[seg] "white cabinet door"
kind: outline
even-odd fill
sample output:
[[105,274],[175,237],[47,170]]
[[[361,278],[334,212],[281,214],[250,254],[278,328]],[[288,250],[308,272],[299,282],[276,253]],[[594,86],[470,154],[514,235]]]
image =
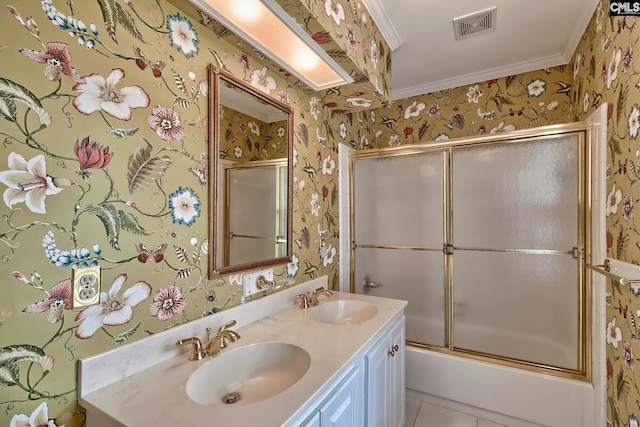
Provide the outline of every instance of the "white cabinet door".
[[389,387],[390,395],[389,418],[390,422],[388,425],[394,427],[403,427],[405,423],[405,331],[404,316],[389,330],[389,338],[390,344],[393,354],[390,359],[389,373],[390,377]]
[[363,399],[363,372],[359,363],[349,373],[327,402],[320,409],[320,413],[321,427],[364,427],[363,408],[364,404]]
[[367,427],[402,427],[404,423],[405,370],[404,365],[404,347],[405,343],[404,324],[404,317],[400,317],[365,356],[365,377],[366,407],[365,414]]

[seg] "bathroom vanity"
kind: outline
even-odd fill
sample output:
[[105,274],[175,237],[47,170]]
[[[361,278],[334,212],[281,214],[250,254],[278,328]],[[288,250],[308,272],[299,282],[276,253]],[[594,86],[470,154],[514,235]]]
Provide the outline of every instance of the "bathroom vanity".
[[[79,360],[79,403],[87,409],[88,426],[270,426],[383,426],[402,427],[404,423],[404,301],[337,292],[329,297],[320,297],[318,306],[302,309],[295,296],[328,284],[324,277],[168,330],[115,349]],[[241,338],[214,355],[195,361],[188,360],[190,347],[176,347],[176,340],[195,337],[205,341],[207,327],[215,330],[232,320],[237,321],[233,329]]]

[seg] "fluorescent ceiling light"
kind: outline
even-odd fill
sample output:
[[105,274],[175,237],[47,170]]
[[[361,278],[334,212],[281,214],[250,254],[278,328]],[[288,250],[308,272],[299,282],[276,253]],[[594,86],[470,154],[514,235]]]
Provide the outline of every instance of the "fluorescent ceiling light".
[[206,12],[237,35],[245,40],[274,62],[280,64],[289,72],[316,91],[354,82],[352,78],[305,32],[295,20],[290,16],[273,0],[190,0],[192,4]]

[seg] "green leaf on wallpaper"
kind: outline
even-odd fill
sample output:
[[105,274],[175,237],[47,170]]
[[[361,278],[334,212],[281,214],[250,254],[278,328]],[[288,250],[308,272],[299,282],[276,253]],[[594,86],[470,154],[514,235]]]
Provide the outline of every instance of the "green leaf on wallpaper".
[[310,245],[310,242],[311,238],[309,229],[305,226],[304,226],[300,228],[300,240],[306,249],[309,249]]
[[17,83],[5,78],[0,78],[0,97],[13,99],[21,101],[30,106],[33,105],[40,107],[42,107],[40,100],[30,91],[26,88]]
[[138,40],[146,43],[137,27],[134,19],[119,3],[115,3],[116,7],[117,20],[122,26],[126,30],[134,37]]
[[497,95],[495,96],[490,98],[490,100],[494,101],[495,104],[499,111],[502,111],[502,108],[504,104],[511,105],[513,105],[513,102],[508,98],[503,96]]
[[38,363],[42,366],[43,372],[49,372],[53,365],[53,358],[46,356],[44,352],[41,348],[31,345],[13,345],[0,348],[0,386],[11,386],[19,384],[19,371],[18,362],[34,362]]
[[452,116],[451,119],[452,124],[459,128],[461,130],[463,129],[465,124],[465,120],[464,116],[458,113]]
[[617,377],[617,388],[616,386],[618,400],[625,400],[629,392],[631,387],[629,383],[623,376],[624,374],[622,370],[621,369]]
[[117,19],[116,14],[115,6],[113,1],[109,0],[97,0],[102,13],[103,19],[107,32],[111,39],[117,43],[116,30]]
[[140,235],[150,235],[140,224],[136,216],[126,211],[118,210],[118,214],[120,219],[120,225],[123,230],[133,234]]
[[136,191],[148,188],[154,180],[161,179],[172,161],[168,156],[156,156],[152,157],[152,145],[142,138],[129,158],[127,178],[128,178],[128,188],[131,195]]
[[309,132],[307,126],[303,123],[299,123],[297,127],[297,129],[294,133],[298,141],[298,142],[302,143],[305,147],[308,147],[309,143]]
[[176,87],[186,95],[188,95],[188,90],[187,92],[186,87],[184,79],[173,69],[172,70],[174,80]]
[[516,76],[512,75],[507,77],[506,76],[505,83],[505,88],[509,88],[514,81],[516,80]]
[[334,185],[332,188],[330,201],[331,199],[331,204],[334,208],[336,206],[338,202],[338,198],[339,194],[338,195],[338,190],[337,186]]
[[617,110],[618,122],[619,122],[624,118],[626,117],[626,114],[625,114],[629,89],[628,85],[624,85],[620,93],[617,104]]
[[102,204],[100,205],[89,205],[84,208],[83,212],[93,215],[99,218],[104,225],[109,243],[115,250],[120,250],[119,243],[119,236],[120,228],[119,223],[120,223],[117,209],[111,204]]
[[133,234],[142,235],[149,235],[146,231],[140,224],[137,218],[132,214],[119,210],[112,204],[105,203],[97,205],[87,205],[82,211],[86,213],[98,217],[104,226],[109,243],[115,250],[120,250],[119,241],[120,231],[124,230]]
[[140,41],[144,42],[142,35],[138,29],[132,16],[118,3],[114,0],[97,0],[101,10],[106,30],[111,39],[115,42],[118,43],[116,32],[117,25],[119,24],[133,36]]
[[622,229],[618,238],[617,255],[617,259],[618,259],[622,260],[626,258],[626,254],[630,237],[629,234],[624,234],[623,230]]
[[15,101],[19,101],[25,104],[30,108],[35,111],[38,116],[41,125],[48,126],[51,121],[51,115],[43,108],[39,99],[30,91],[26,88],[6,78],[0,78],[0,115],[8,120],[14,121],[16,116],[16,108]]
[[435,126],[436,125],[430,122],[426,121],[425,121],[420,127],[418,131],[418,137],[419,141],[422,141],[427,133],[431,128]]
[[15,121],[17,117],[17,109],[15,101],[10,98],[1,97],[0,100],[0,115],[7,120],[11,121]]

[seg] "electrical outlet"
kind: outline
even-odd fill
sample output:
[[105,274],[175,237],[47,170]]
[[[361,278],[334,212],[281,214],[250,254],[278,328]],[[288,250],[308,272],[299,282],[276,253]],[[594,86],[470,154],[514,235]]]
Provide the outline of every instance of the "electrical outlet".
[[100,266],[92,266],[90,267],[80,267],[72,268],[72,275],[73,295],[72,308],[77,309],[99,304],[100,294],[101,272]]

